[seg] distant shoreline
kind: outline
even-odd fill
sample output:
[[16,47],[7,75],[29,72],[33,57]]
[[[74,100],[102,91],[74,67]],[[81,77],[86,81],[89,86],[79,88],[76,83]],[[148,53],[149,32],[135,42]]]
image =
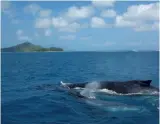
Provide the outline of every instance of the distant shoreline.
[[121,52],[119,53],[124,52],[130,52],[134,53],[145,52],[160,52],[160,51],[135,51],[137,52],[133,51],[38,51],[32,52],[34,51],[30,51],[28,52],[0,52],[3,53],[56,53],[54,52],[58,53],[56,52],[60,53],[63,52],[61,53],[72,52],[80,52],[78,53],[83,52],[98,52],[96,53],[101,52],[107,52],[105,53],[118,52],[116,53]]
[[65,51],[61,48],[55,47],[45,48],[39,45],[35,45],[29,42],[25,42],[21,44],[18,44],[15,46],[10,47],[6,48],[1,48],[1,52],[50,52],[61,51]]
[[0,52],[3,53],[45,53],[58,52],[65,52],[63,51],[38,51],[32,52],[34,51],[31,51],[27,52]]

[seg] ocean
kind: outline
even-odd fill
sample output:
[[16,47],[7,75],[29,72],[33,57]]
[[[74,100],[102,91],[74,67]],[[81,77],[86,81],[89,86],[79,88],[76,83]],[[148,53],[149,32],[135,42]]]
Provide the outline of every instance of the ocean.
[[143,124],[158,124],[159,122],[158,96],[146,95],[141,95],[137,96],[131,95],[117,95],[107,94],[107,90],[100,93],[94,93],[97,99],[80,99],[68,93],[67,91],[60,87],[60,80],[66,83],[83,82],[89,82],[105,80],[116,80],[121,81],[139,79],[145,80],[152,79],[152,85],[158,87],[159,81],[159,57],[159,52],[41,52],[38,53],[2,53],[1,56],[1,96],[2,124]]

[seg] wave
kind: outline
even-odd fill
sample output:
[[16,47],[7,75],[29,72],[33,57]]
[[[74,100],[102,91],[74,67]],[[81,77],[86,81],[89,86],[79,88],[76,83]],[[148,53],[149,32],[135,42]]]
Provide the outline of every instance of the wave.
[[144,91],[136,93],[130,93],[126,94],[118,93],[112,90],[104,89],[100,89],[95,92],[101,92],[113,95],[125,95],[123,96],[127,95],[125,96],[134,95],[159,95],[159,92],[155,91],[151,92],[152,91],[144,92]]
[[145,107],[141,106],[129,105],[118,102],[112,102],[108,101],[96,100],[98,99],[94,100],[86,99],[88,100],[85,100],[86,103],[93,106],[103,108],[101,109],[114,112],[121,111],[127,112],[129,111],[133,111],[131,112],[135,111],[140,112],[145,112],[143,111],[148,112],[148,111]]

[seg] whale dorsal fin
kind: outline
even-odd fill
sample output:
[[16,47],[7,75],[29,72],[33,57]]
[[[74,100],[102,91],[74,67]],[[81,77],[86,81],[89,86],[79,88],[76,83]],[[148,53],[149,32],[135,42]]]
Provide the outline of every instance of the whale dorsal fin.
[[141,86],[150,86],[152,80],[146,80],[142,81],[139,82],[141,82]]

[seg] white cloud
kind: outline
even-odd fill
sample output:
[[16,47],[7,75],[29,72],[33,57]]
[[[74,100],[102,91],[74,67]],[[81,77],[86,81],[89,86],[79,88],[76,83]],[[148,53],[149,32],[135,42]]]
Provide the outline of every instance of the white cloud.
[[[137,22],[128,20],[126,20],[121,16],[117,16],[116,19],[116,26],[119,27],[135,27],[137,24]],[[138,21],[138,23],[139,23],[139,22]]]
[[16,9],[15,11],[16,7],[15,9],[14,7],[10,1],[1,1],[1,9],[3,14],[7,15],[10,20],[12,24],[18,24],[19,22],[18,18],[17,20],[16,17]]
[[30,37],[26,36],[20,36],[19,35],[18,40],[23,41],[31,41],[32,39]]
[[53,17],[52,19],[52,23],[54,27],[58,28],[65,27],[69,24],[68,23],[64,18],[60,17]]
[[45,29],[45,36],[50,36],[52,33],[51,29],[47,29],[46,31]]
[[[35,28],[44,29],[50,28],[52,25],[52,21],[51,17],[52,11],[51,9],[44,9],[37,4],[31,4],[27,6],[24,8],[24,10],[26,13],[30,13],[35,16],[36,14],[35,23]],[[48,32],[44,34],[48,36],[49,35],[50,35],[49,31],[47,30],[44,32]]]
[[35,27],[38,28],[49,28],[52,24],[52,20],[49,18],[38,18],[37,20],[36,18]]
[[23,30],[19,29],[18,29],[16,33],[18,36],[22,35],[23,34]]
[[116,22],[115,26],[120,27],[130,27],[134,29],[136,31],[146,31],[159,29],[157,28],[158,26],[159,16],[158,11],[159,13],[159,3],[150,3],[152,4],[147,4],[135,5],[128,7],[127,12],[123,13],[125,14],[119,15],[116,17]]
[[110,0],[108,1],[92,1],[93,6],[98,7],[113,7],[115,2],[114,0]]
[[147,4],[135,5],[128,7],[127,12],[123,14],[123,17],[124,19],[133,21],[136,20],[134,21],[141,20],[139,21],[154,20],[159,20],[159,16],[158,12],[159,8],[159,3],[150,3],[152,4]]
[[24,8],[24,12],[34,14],[32,15],[36,15],[41,9],[42,8],[38,5],[36,4],[31,4],[29,5]]
[[75,32],[82,27],[81,26],[79,23],[75,22],[68,22],[68,20],[67,20],[63,17],[53,17],[52,19],[52,23],[54,27],[58,29],[59,31],[64,32]]
[[152,24],[146,24],[140,25],[140,26],[135,28],[135,31],[149,31],[158,30],[159,28],[159,24],[160,23],[156,22]]
[[11,19],[15,17],[15,13],[11,10],[13,9],[7,9],[9,10],[1,11]]
[[41,18],[42,17],[47,17],[51,16],[52,12],[52,10],[50,9],[43,9],[45,10],[40,10],[39,14]]
[[62,40],[73,40],[77,37],[74,35],[66,35],[64,36],[60,36],[59,39]]
[[58,29],[60,30],[58,31],[65,32],[75,32],[82,27],[81,26],[79,23],[75,22],[74,22],[70,24],[68,24],[68,25]]
[[100,15],[103,17],[115,17],[116,16],[116,12],[114,10],[110,9],[106,10],[103,10]]
[[[27,6],[25,10],[27,10],[34,15],[36,14],[34,13],[39,13],[38,16],[35,21],[35,28],[39,28],[46,29],[51,28],[51,25],[59,31],[64,32],[75,32],[79,29],[82,28],[84,28],[89,25],[84,24],[86,25],[82,25],[74,21],[77,19],[87,18],[93,14],[93,7],[89,6],[76,7],[74,6],[69,8],[67,11],[56,17],[51,17],[52,11],[49,9],[43,9],[35,4],[30,4],[32,5]],[[30,11],[27,9],[30,8],[32,9]]]
[[31,41],[32,39],[28,36],[25,35],[22,29],[18,29],[16,33],[18,40],[23,41]]
[[93,16],[94,10],[92,6],[84,6],[80,7],[72,6],[74,7],[70,7],[67,12],[66,15],[68,17],[72,19],[81,19],[90,17],[92,14]]
[[2,1],[1,3],[1,7],[2,13],[8,16],[11,20],[15,18],[16,11],[15,10],[15,9],[10,1]]
[[98,17],[92,17],[91,22],[91,27],[94,28],[105,28],[106,27],[106,23],[105,22],[102,18]]

